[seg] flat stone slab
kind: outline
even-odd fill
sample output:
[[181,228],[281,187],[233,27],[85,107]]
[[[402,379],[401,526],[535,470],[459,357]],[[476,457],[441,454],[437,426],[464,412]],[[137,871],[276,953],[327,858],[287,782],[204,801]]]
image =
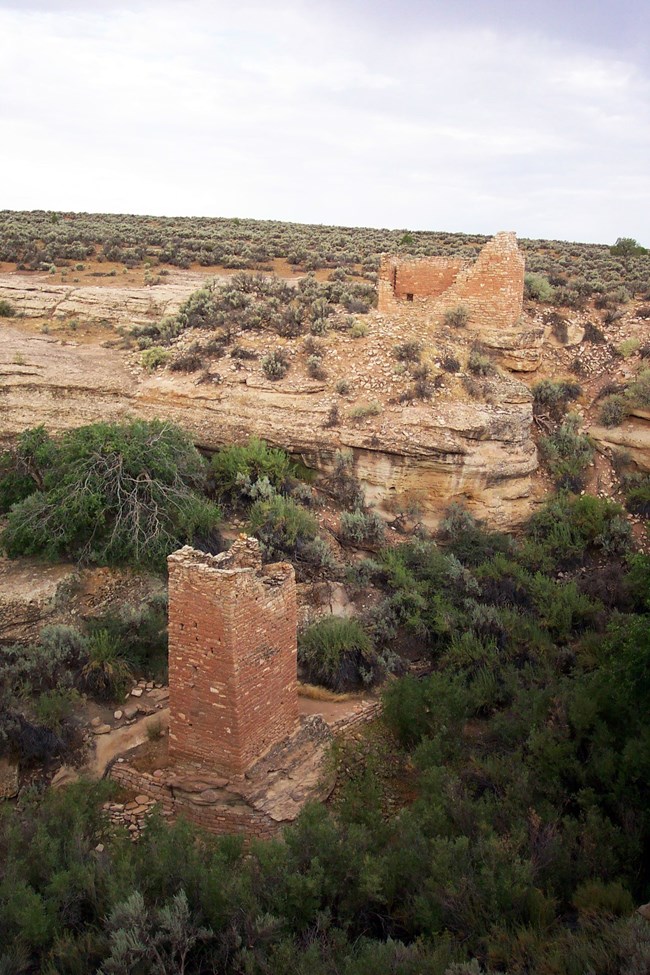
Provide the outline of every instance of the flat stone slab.
[[175,789],[188,793],[199,793],[209,790],[224,788],[229,784],[229,779],[221,776],[202,771],[200,774],[192,775],[176,774],[166,779],[166,784]]

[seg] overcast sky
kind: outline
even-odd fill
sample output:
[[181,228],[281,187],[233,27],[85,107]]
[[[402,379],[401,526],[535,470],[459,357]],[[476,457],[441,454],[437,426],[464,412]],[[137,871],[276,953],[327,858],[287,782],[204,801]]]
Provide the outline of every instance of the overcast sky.
[[619,236],[631,236],[650,246],[650,2],[639,0],[211,0],[0,0],[0,208],[74,210],[266,218],[303,222],[490,233],[510,228],[525,236],[611,243]]

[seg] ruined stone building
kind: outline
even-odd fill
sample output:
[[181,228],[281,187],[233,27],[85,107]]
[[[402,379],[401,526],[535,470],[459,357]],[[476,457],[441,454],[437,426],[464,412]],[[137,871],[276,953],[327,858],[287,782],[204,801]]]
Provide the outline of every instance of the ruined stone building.
[[111,776],[128,789],[160,802],[164,815],[181,815],[213,832],[269,837],[295,818],[307,800],[327,798],[334,780],[323,773],[323,763],[333,735],[320,715],[299,716],[297,682],[297,621],[295,575],[290,563],[263,565],[257,539],[239,538],[228,552],[213,556],[186,546],[169,556],[169,733],[164,754],[157,755],[152,769],[146,750],[136,749],[112,767]]
[[378,284],[378,311],[385,314],[408,312],[410,317],[437,324],[442,321],[445,311],[463,304],[469,313],[469,326],[494,328],[514,326],[523,312],[524,257],[518,246],[515,233],[501,231],[484,246],[474,263],[455,258],[439,257],[403,258],[393,255],[382,255]]
[[298,722],[296,593],[294,568],[286,562],[263,567],[257,541],[243,538],[222,556],[214,557],[186,547],[169,556],[169,628],[170,756],[206,761],[225,775],[242,776],[257,758],[295,732]]

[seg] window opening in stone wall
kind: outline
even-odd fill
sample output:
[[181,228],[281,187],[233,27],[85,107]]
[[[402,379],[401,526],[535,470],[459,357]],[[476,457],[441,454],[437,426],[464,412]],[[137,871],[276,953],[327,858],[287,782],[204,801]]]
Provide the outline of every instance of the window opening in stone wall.
[[414,294],[412,293],[407,293],[406,296],[406,300],[412,302],[413,302],[414,298]]

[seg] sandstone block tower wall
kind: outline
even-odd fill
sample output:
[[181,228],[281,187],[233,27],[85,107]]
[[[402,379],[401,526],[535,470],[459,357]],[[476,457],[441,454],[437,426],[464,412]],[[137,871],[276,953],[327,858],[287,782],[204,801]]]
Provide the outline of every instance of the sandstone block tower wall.
[[522,314],[525,260],[513,232],[500,232],[482,248],[475,263],[464,262],[454,258],[433,257],[402,259],[393,255],[382,255],[378,284],[378,311],[387,314],[399,312],[432,324],[441,322],[446,310],[462,303],[469,310],[469,326],[493,328],[512,327]]
[[227,777],[242,776],[259,757],[295,731],[298,721],[297,672],[297,624],[295,574],[292,566],[284,562],[263,567],[257,541],[249,538],[236,541],[228,552],[214,557],[186,546],[169,556],[169,617],[170,755],[205,762]]

